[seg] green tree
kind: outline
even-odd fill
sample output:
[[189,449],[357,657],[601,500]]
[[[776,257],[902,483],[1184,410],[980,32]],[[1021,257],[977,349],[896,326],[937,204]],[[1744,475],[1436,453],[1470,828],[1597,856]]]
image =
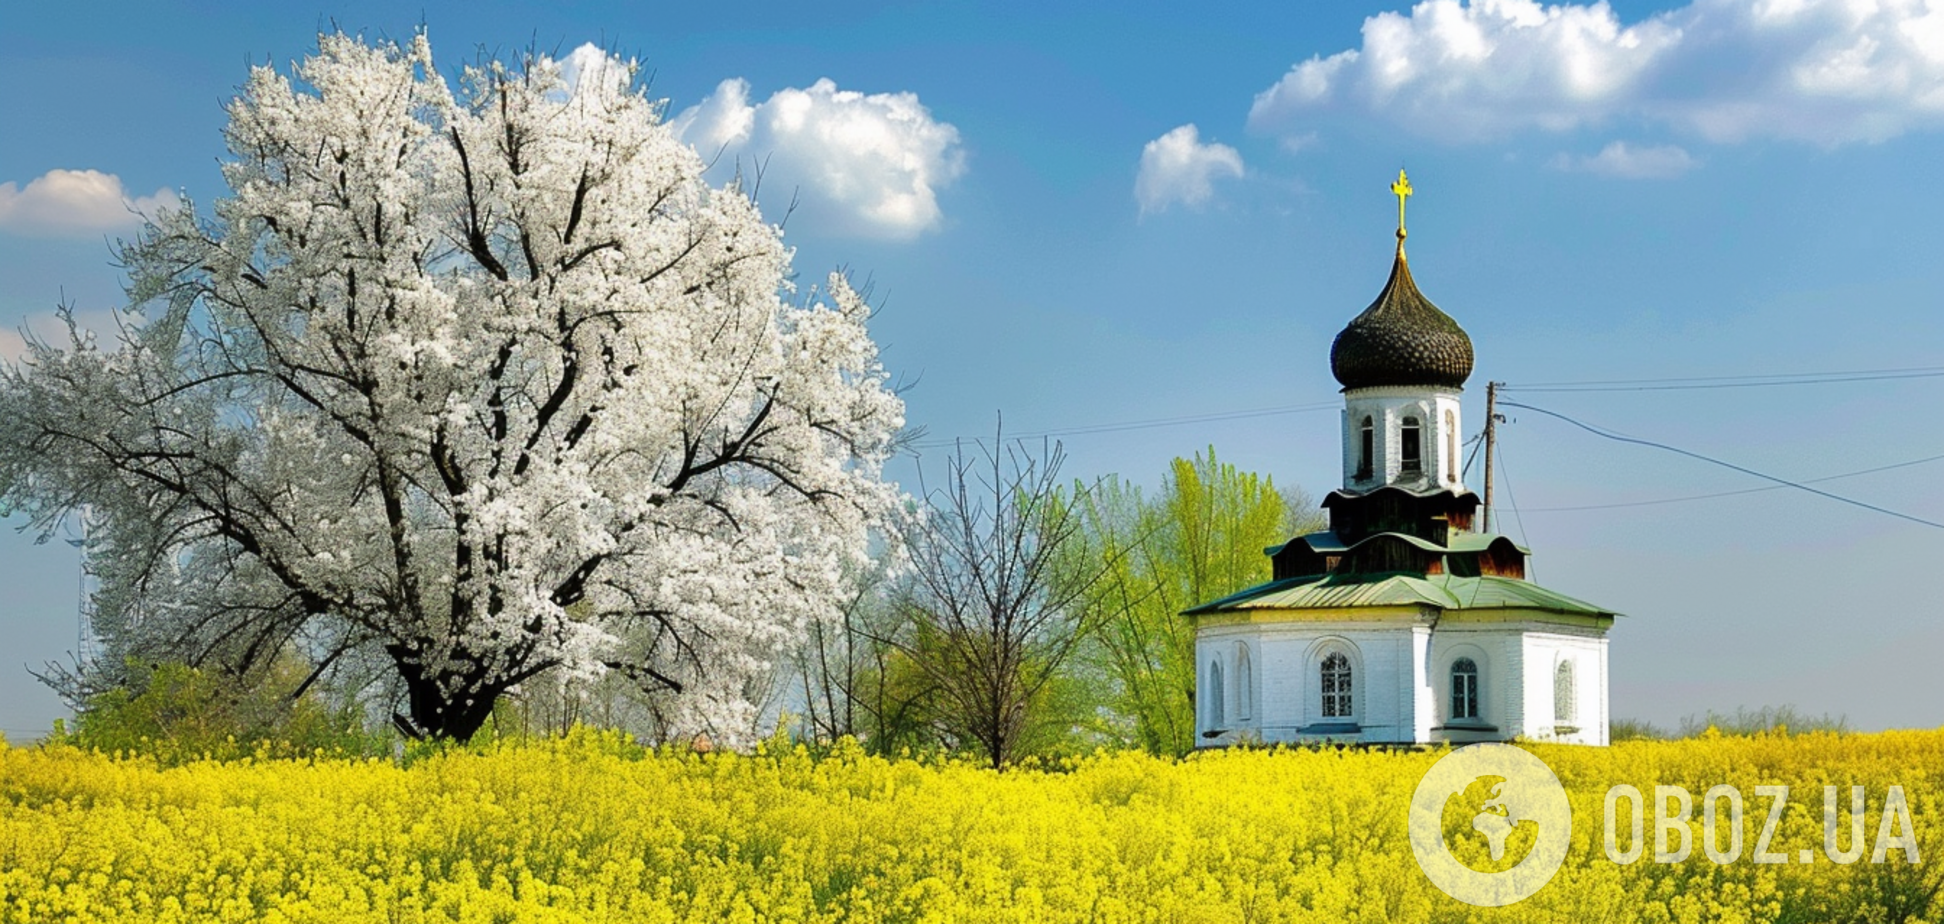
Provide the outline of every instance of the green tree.
[[1112,684],[1114,708],[1131,721],[1131,741],[1156,754],[1184,754],[1193,747],[1195,704],[1194,631],[1180,611],[1269,579],[1271,567],[1263,549],[1322,526],[1324,520],[1303,491],[1279,491],[1270,478],[1220,462],[1212,446],[1203,454],[1174,460],[1158,494],[1150,499],[1136,486],[1114,479],[1085,494],[1083,535],[1073,551],[1104,563],[1108,571],[1095,585],[1089,602],[1099,615],[1092,658]]
[[382,752],[388,737],[366,731],[361,708],[354,702],[334,702],[312,684],[311,666],[288,656],[260,666],[248,676],[201,669],[178,663],[130,663],[125,670],[129,684],[93,694],[82,704],[72,732],[58,727],[54,741],[94,750],[150,755],[165,764],[177,764],[202,758],[235,759],[261,753],[277,757],[305,756],[320,750],[335,757]]

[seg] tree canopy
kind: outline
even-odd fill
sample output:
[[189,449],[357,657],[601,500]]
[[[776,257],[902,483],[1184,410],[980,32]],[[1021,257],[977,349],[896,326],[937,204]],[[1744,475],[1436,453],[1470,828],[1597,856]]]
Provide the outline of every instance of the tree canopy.
[[665,694],[669,730],[733,736],[754,714],[746,686],[842,601],[842,575],[867,557],[871,532],[896,509],[897,493],[879,474],[904,417],[866,330],[867,304],[839,275],[820,291],[792,292],[788,248],[740,187],[711,188],[699,155],[675,137],[622,64],[582,71],[572,86],[545,55],[469,66],[449,85],[422,35],[401,47],[332,34],[288,75],[258,66],[228,110],[227,198],[160,214],[122,254],[131,282],[119,338],[105,347],[70,321],[68,343],[36,343],[0,386],[0,500],[47,530],[86,506],[106,671],[131,654],[246,667],[297,645],[322,666],[347,655],[390,665],[400,692],[399,728],[414,736],[470,737],[502,693],[545,672],[624,675]]
[[1133,741],[1153,753],[1186,754],[1194,745],[1196,680],[1194,625],[1180,612],[1269,579],[1271,568],[1263,549],[1322,526],[1321,518],[1302,491],[1280,492],[1270,478],[1219,461],[1213,446],[1191,458],[1175,458],[1158,494],[1147,498],[1137,487],[1115,479],[1090,492],[1075,553],[1103,562],[1109,570],[1094,586],[1090,605],[1099,613],[1095,659],[1115,686],[1115,711],[1131,720]]
[[997,769],[1016,760],[1048,716],[1040,715],[1068,668],[1068,660],[1090,636],[1100,608],[1088,608],[1089,595],[1114,562],[1071,553],[1084,523],[1078,506],[1087,502],[1091,488],[1082,482],[1065,491],[1058,475],[1066,455],[1059,444],[1043,445],[1038,452],[997,435],[974,452],[961,443],[946,460],[944,485],[927,494],[925,512],[906,541],[914,567],[894,601],[905,626],[889,640],[923,679],[933,701],[929,719],[949,743],[976,752]]

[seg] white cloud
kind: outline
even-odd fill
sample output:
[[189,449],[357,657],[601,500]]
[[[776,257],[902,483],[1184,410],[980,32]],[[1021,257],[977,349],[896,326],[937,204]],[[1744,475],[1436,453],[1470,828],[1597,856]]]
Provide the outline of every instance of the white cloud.
[[942,217],[936,194],[963,174],[966,161],[955,126],[935,120],[914,92],[866,94],[842,89],[826,78],[807,88],[786,88],[754,104],[746,80],[724,80],[710,96],[671,119],[674,129],[706,158],[721,157],[720,170],[740,165],[747,176],[761,167],[763,189],[800,193],[799,216],[839,232],[906,241],[938,225]]
[[1175,128],[1144,146],[1135,183],[1134,193],[1143,214],[1162,211],[1173,203],[1197,208],[1213,196],[1213,180],[1219,177],[1240,178],[1244,172],[1243,160],[1234,148],[1218,143],[1201,143],[1196,125],[1190,123]]
[[722,81],[714,92],[697,105],[686,110],[671,122],[677,134],[696,148],[706,157],[711,157],[730,148],[745,145],[754,134],[757,110],[748,102],[748,83],[740,78]]
[[1544,6],[1534,0],[1426,0],[1405,13],[1387,12],[1364,21],[1361,47],[1303,61],[1255,99],[1249,116],[1252,130],[1293,137],[1313,130],[1308,118],[1333,109],[1375,113],[1426,134],[1461,141],[1481,140],[1524,129],[1559,131],[1627,120],[1666,126],[1723,143],[1754,137],[1788,138],[1826,145],[1883,140],[1916,129],[1944,125],[1944,5],[1930,0],[1703,0],[1625,25],[1605,2]]
[[581,45],[559,62],[561,77],[570,91],[579,91],[583,77],[591,77],[616,90],[626,89],[632,80],[636,65],[632,60],[624,61],[591,42]]
[[1609,144],[1596,155],[1577,157],[1561,154],[1552,161],[1553,169],[1590,173],[1603,176],[1626,179],[1660,179],[1678,176],[1700,165],[1686,150],[1672,145],[1635,147],[1620,140]]
[[24,236],[79,236],[137,228],[144,215],[153,216],[158,210],[178,205],[177,195],[168,189],[160,189],[148,196],[131,198],[116,175],[97,171],[54,169],[28,182],[24,188],[13,182],[0,183],[0,230]]

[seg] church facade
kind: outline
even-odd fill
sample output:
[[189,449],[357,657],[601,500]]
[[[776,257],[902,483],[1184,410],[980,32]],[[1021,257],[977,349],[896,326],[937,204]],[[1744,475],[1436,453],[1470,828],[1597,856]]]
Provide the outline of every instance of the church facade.
[[1344,328],[1331,347],[1331,366],[1344,394],[1342,485],[1323,501],[1331,526],[1267,550],[1273,579],[1184,612],[1195,623],[1198,745],[1319,741],[1383,744],[1470,743],[1518,738],[1598,745],[1608,744],[1608,633],[1617,614],[1537,585],[1526,578],[1527,550],[1503,536],[1473,529],[1480,499],[1463,484],[1460,395],[1473,366],[1473,345],[1462,328],[1418,291],[1406,262],[1402,205],[1411,188],[1400,173],[1398,244],[1389,280],[1375,301]]

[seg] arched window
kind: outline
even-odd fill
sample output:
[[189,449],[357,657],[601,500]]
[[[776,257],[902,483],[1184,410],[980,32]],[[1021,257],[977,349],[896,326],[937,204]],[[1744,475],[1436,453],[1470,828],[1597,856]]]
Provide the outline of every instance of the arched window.
[[1459,478],[1456,459],[1458,455],[1456,437],[1457,426],[1454,411],[1446,410],[1444,416],[1444,423],[1447,440],[1445,449],[1446,463],[1446,480],[1453,483],[1457,482]]
[[1207,687],[1204,692],[1207,703],[1208,730],[1220,730],[1225,726],[1224,707],[1224,688],[1220,660],[1210,660],[1209,665]]
[[1352,667],[1349,658],[1341,652],[1332,652],[1323,659],[1320,669],[1322,715],[1326,718],[1347,718],[1353,716],[1354,712]]
[[1478,667],[1471,658],[1459,658],[1451,665],[1450,718],[1454,720],[1479,718]]
[[1576,711],[1576,688],[1573,662],[1563,659],[1556,668],[1554,693],[1556,722],[1569,725],[1575,724]]
[[1417,417],[1408,416],[1402,419],[1401,432],[1401,467],[1404,471],[1413,472],[1421,470],[1422,451],[1420,435],[1420,423]]
[[1374,469],[1374,423],[1371,417],[1367,416],[1362,419],[1360,437],[1360,453],[1356,476],[1360,479],[1367,479],[1372,476]]
[[1237,720],[1246,722],[1252,718],[1253,697],[1252,684],[1252,668],[1248,646],[1238,642],[1237,649]]

